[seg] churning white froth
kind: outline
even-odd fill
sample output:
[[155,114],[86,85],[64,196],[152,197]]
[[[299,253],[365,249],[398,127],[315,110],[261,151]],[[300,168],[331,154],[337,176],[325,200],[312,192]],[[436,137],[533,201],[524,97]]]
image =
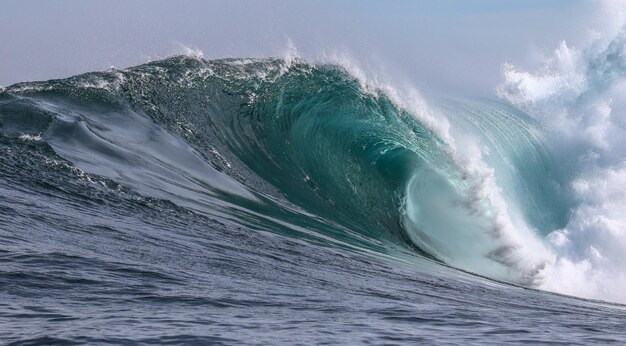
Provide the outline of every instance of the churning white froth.
[[577,48],[562,42],[537,71],[527,71],[509,64],[504,66],[504,82],[498,90],[500,96],[535,117],[548,133],[553,154],[566,175],[575,207],[565,228],[552,230],[546,239],[558,255],[543,288],[567,294],[597,299],[626,302],[626,179],[626,0],[596,2],[600,5],[598,17],[602,19],[584,46]]

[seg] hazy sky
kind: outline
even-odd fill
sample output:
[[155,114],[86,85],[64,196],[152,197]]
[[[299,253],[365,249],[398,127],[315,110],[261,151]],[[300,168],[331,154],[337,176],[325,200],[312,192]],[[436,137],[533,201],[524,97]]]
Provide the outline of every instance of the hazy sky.
[[541,53],[550,51],[563,39],[574,42],[586,28],[579,24],[589,8],[588,3],[581,0],[499,0],[363,1],[285,0],[211,1],[189,0],[184,1],[124,0],[89,1],[67,0],[32,1],[28,0],[2,0],[0,7],[0,85],[8,85],[20,81],[56,78],[113,66],[124,67],[182,52],[185,46],[200,49],[206,58],[275,56],[284,53],[290,40],[304,57],[312,59],[328,54],[343,54],[351,56],[362,65],[408,81],[422,89],[485,96],[490,96],[500,79],[502,62],[509,61],[524,65],[537,61]]

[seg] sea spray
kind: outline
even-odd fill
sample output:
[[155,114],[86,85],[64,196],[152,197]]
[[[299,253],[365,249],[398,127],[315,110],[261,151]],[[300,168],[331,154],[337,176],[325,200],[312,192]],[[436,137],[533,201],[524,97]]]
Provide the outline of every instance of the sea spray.
[[626,257],[622,254],[626,248],[626,211],[624,204],[626,193],[626,93],[626,38],[624,29],[626,1],[604,1],[599,12],[606,12],[604,24],[584,47],[576,48],[563,42],[536,72],[527,72],[511,65],[505,65],[504,71],[505,81],[499,89],[500,96],[533,116],[546,132],[546,143],[557,163],[564,186],[563,203],[571,205],[569,221],[561,228],[552,230],[547,239],[558,253],[557,261],[543,288],[560,292],[592,298],[626,302],[623,288],[626,284]]

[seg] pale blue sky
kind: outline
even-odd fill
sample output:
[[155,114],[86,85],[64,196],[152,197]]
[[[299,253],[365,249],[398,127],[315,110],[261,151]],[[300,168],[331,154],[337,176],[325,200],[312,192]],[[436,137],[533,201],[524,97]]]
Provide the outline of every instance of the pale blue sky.
[[584,28],[578,24],[587,13],[583,0],[523,0],[341,1],[242,0],[214,1],[95,0],[89,1],[67,0],[34,1],[30,0],[4,0],[0,5],[0,86],[22,81],[63,77],[86,71],[133,65],[182,51],[182,45],[201,49],[207,58],[275,56],[286,50],[288,40],[292,41],[304,57],[316,57],[329,52],[348,53],[365,66],[384,67],[385,73],[402,77],[422,89],[489,96],[498,82],[502,62],[509,61],[531,65],[541,51],[552,49],[561,39],[576,40]]

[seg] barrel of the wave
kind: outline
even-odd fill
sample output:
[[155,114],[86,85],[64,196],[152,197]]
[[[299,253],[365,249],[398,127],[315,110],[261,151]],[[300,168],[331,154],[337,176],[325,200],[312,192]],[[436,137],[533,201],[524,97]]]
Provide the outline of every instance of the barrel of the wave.
[[365,91],[357,81],[340,68],[333,66],[303,66],[294,67],[287,73],[273,81],[263,83],[252,91],[257,97],[245,105],[234,121],[253,131],[253,143],[259,145],[260,150],[249,150],[256,155],[240,155],[243,160],[275,185],[294,202],[326,218],[333,220],[358,233],[404,247],[417,248],[409,238],[404,227],[402,211],[405,189],[415,167],[420,166],[424,155],[429,155],[436,145],[431,133],[410,115],[398,107],[381,92],[372,93]]

